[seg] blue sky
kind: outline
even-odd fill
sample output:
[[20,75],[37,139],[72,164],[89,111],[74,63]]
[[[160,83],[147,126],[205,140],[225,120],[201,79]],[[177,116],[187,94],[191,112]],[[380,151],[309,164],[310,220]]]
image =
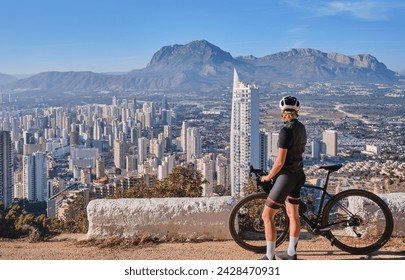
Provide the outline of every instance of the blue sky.
[[47,71],[71,71],[122,72],[144,68],[153,56],[161,47],[174,44],[186,44],[194,40],[206,40],[235,56],[244,55],[252,55],[259,57],[296,48],[312,48],[327,52],[336,52],[348,55],[369,53],[395,71],[405,70],[405,1],[399,0],[372,1],[368,0],[301,0],[252,0],[248,1],[232,0],[193,0],[35,0],[0,1],[0,73],[9,74],[32,74]]

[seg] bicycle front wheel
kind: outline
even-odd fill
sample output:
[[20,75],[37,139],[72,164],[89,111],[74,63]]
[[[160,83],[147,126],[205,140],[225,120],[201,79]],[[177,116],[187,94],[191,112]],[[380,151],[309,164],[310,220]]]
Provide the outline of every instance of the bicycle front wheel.
[[[235,205],[231,212],[229,220],[229,229],[232,237],[238,245],[247,250],[258,253],[262,253],[266,252],[266,242],[265,238],[264,225],[261,217],[265,201],[267,197],[267,193],[255,193],[244,198]],[[284,205],[279,210],[275,217],[275,220],[277,232],[276,246],[279,246],[288,237],[289,221]]]
[[325,207],[322,219],[323,227],[331,229],[326,234],[335,246],[342,250],[352,254],[367,254],[375,251],[382,247],[391,237],[393,229],[393,219],[392,214],[387,205],[380,197],[368,191],[354,189],[356,190],[349,190],[339,193],[330,200]]

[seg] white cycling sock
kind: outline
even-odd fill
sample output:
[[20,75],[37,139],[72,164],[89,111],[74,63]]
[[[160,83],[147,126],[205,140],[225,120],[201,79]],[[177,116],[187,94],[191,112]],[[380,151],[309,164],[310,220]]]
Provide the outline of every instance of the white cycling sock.
[[287,254],[290,256],[292,256],[296,254],[296,246],[298,242],[299,237],[290,236],[289,239],[289,245],[287,250]]
[[276,246],[275,247],[276,242],[272,241],[266,241],[266,246],[267,244],[266,251],[266,256],[267,256],[269,260],[273,260],[275,254],[275,250]]

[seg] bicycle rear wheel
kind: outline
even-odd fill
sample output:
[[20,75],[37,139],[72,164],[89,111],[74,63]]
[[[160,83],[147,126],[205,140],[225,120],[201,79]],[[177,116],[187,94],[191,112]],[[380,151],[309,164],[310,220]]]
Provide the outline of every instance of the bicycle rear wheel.
[[[258,253],[262,253],[266,252],[266,245],[264,229],[264,225],[261,216],[267,195],[266,193],[255,193],[244,198],[235,205],[231,212],[229,220],[229,228],[232,237],[238,245],[247,250]],[[285,207],[283,205],[279,210],[275,218],[277,233],[276,246],[278,246],[284,242],[288,235],[289,225],[289,220],[286,213]]]
[[324,208],[322,220],[323,226],[331,229],[326,233],[328,238],[332,240],[332,244],[344,251],[354,254],[367,254],[375,251],[382,247],[391,237],[393,229],[393,219],[392,214],[387,205],[380,197],[368,191],[355,189],[357,190],[349,190],[339,193],[330,200]]

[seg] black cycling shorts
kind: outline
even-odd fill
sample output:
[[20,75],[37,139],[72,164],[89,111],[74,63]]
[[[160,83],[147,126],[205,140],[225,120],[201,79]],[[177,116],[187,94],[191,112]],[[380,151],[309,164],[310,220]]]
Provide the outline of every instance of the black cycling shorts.
[[265,203],[269,207],[276,209],[280,208],[282,204],[284,204],[285,200],[288,199],[288,202],[292,204],[299,204],[300,200],[300,193],[301,187],[305,182],[305,175],[303,171],[301,171],[294,173],[286,171],[281,171],[278,175],[273,187],[270,191]]

